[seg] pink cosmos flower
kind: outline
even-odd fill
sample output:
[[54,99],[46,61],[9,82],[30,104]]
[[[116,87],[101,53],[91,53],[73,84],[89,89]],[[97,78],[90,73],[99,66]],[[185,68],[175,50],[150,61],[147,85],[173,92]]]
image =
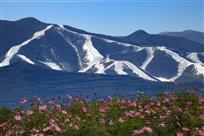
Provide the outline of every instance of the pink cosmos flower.
[[161,107],[161,103],[159,102],[158,101],[156,105],[159,107]]
[[127,102],[125,101],[127,100],[123,99],[119,102],[123,105]]
[[140,135],[144,133],[144,129],[135,129],[134,131],[133,129],[132,136],[135,136]]
[[166,98],[165,97],[164,102],[169,103],[170,102],[170,98]]
[[31,100],[34,101],[42,102],[41,101],[41,99],[39,97],[35,97]]
[[204,132],[204,124],[202,127],[201,125],[201,130],[203,130]]
[[142,128],[147,132],[150,133],[152,133],[153,130],[151,129],[153,128],[147,127]]
[[198,130],[198,132],[200,136],[204,136],[204,131],[202,130]]
[[88,109],[86,107],[82,107],[82,112],[87,113],[88,111]]
[[142,107],[140,107],[139,112],[144,112],[144,108],[143,110]]
[[0,128],[6,127],[5,126],[9,123],[5,122],[1,124],[0,123]]
[[162,110],[167,111],[169,109],[165,106],[162,106]]
[[6,132],[5,136],[13,136],[14,134],[13,130],[8,130],[8,132]]
[[137,129],[133,130],[133,134],[131,135],[135,136],[140,135],[146,132],[148,133],[152,133],[153,129],[152,131],[152,128],[148,127],[144,127],[140,129]]
[[151,111],[150,110],[146,110],[145,113],[147,113],[149,116],[151,113]]
[[203,120],[204,120],[204,114],[203,114],[198,117]]
[[199,98],[199,102],[202,103],[204,103],[204,98]]
[[15,120],[20,121],[22,118],[20,115],[15,115]]
[[48,104],[53,104],[54,102],[55,101],[50,101],[52,100],[48,101]]
[[123,123],[125,121],[121,116],[118,120],[119,123]]
[[201,126],[201,128],[197,128],[197,132],[198,132],[200,136],[204,136],[204,126]]
[[129,112],[125,112],[125,116],[128,117],[133,117],[135,115],[135,111],[127,111]]
[[59,104],[56,104],[54,107],[54,108],[59,110],[61,107]]
[[140,116],[142,114],[139,112],[135,112],[134,115],[136,116]]
[[38,133],[40,131],[36,128],[33,128],[32,131]]
[[50,124],[54,124],[55,122],[55,120],[54,119],[50,119]]
[[49,125],[48,127],[43,128],[43,131],[46,132],[50,130],[51,129]]
[[197,108],[200,110],[204,110],[204,106],[198,106]]
[[134,107],[138,106],[137,105],[135,101],[131,103],[130,102],[130,106]]
[[192,102],[189,101],[185,103],[189,106],[192,105]]
[[54,131],[61,132],[62,129],[55,123],[51,123],[51,125],[50,129],[52,129]]
[[80,99],[75,97],[76,98],[73,98],[74,103],[75,102],[79,102]]
[[67,115],[67,111],[63,110],[60,112],[63,113],[65,115]]
[[189,128],[185,127],[182,127],[182,130],[185,131],[189,131]]
[[107,109],[106,107],[101,107],[99,110],[99,112],[104,113],[108,110]]
[[32,115],[33,113],[34,112],[30,110],[25,113],[28,115]]
[[61,128],[57,125],[54,126],[56,131],[60,132],[61,130]]
[[73,98],[71,95],[67,94],[66,96],[67,98],[72,100]]
[[112,100],[112,97],[110,96],[107,97],[109,98],[107,99]]
[[28,102],[28,100],[26,99],[24,99],[19,102],[22,104],[24,104]]
[[197,130],[200,135],[200,136],[204,136],[204,126],[201,127],[201,128]]
[[40,105],[39,108],[40,111],[46,111],[47,110],[47,106],[45,105]]

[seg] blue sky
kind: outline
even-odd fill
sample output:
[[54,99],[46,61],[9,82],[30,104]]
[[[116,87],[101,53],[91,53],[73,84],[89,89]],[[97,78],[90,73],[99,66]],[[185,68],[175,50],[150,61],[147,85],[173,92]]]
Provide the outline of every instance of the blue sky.
[[47,0],[43,2],[39,0],[38,1],[30,0],[1,0],[1,19],[8,20],[17,20],[21,18],[28,17],[32,16],[42,21],[47,22],[61,24],[65,24],[92,32],[114,35],[127,35],[137,30],[142,29],[150,33],[156,33],[166,31],[180,31],[188,29],[191,29],[200,31],[204,31],[204,20],[203,16],[204,8],[204,0],[110,0],[112,1],[104,0],[63,0],[59,1],[55,0]]

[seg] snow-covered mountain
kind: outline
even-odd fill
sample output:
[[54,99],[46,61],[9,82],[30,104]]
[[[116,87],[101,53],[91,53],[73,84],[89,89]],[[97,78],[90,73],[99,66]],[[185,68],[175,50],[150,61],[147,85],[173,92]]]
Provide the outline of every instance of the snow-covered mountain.
[[16,21],[1,21],[0,38],[0,67],[8,66],[22,61],[37,67],[42,67],[55,70],[68,72],[91,73],[113,75],[126,75],[135,76],[146,80],[158,82],[204,82],[204,44],[185,39],[180,37],[149,34],[142,30],[137,31],[125,37],[116,37],[92,33],[64,25],[49,24],[41,22],[33,18],[27,18]]

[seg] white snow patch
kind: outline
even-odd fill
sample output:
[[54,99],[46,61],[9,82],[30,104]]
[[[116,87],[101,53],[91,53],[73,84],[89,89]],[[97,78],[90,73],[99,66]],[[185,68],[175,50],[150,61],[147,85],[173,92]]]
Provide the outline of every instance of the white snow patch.
[[200,75],[198,74],[200,74],[204,76],[204,67],[199,63],[195,63],[194,66],[197,71],[196,74]]
[[8,52],[6,53],[5,58],[0,64],[0,67],[6,66],[10,64],[10,60],[18,53],[19,49],[27,44],[33,40],[40,37],[44,35],[46,31],[52,27],[52,25],[47,26],[45,29],[44,29],[38,32],[34,33],[33,37],[29,39],[18,45],[16,45],[10,48]]
[[[105,59],[107,60],[103,61],[99,64],[94,65],[95,69],[97,67],[96,65],[100,66],[100,69],[98,68],[100,70],[95,73],[106,73],[104,72],[110,69],[110,68],[114,66],[114,70],[117,74],[122,75],[128,75],[128,74],[125,70],[124,72],[124,68],[128,69],[127,68],[140,77],[147,80],[154,81],[158,81],[154,79],[148,75],[143,71],[137,67],[133,64],[128,61],[119,61],[111,59]],[[105,67],[104,67],[103,63],[109,63],[112,62],[111,64]]]
[[96,66],[94,67],[98,70],[94,73],[102,74],[106,74],[104,69],[105,69],[104,65],[102,63],[98,63],[94,65]]
[[49,62],[38,61],[44,64],[50,68],[54,70],[62,71],[61,67],[55,63],[53,62],[51,62],[47,61]]
[[140,68],[144,70],[145,70],[148,64],[150,63],[154,56],[154,51],[153,47],[147,47],[145,48],[147,53],[147,57],[146,60],[145,60]]
[[202,65],[202,63],[198,56],[198,53],[194,52],[193,52],[189,54],[188,54],[187,58],[188,58],[192,61],[197,63],[201,63]]
[[168,79],[163,77],[156,77],[157,79],[163,82],[172,82]]
[[108,39],[96,37],[98,38],[105,41],[105,42],[112,43],[118,43],[116,44],[121,45],[127,47],[138,47],[138,46],[131,44],[120,42]]
[[148,80],[155,81],[157,81],[151,77],[144,72],[133,64],[128,61],[124,61],[124,65],[125,64],[136,74],[140,77],[141,77]]
[[79,71],[80,72],[85,72],[89,69],[94,65],[101,61],[104,57],[95,49],[93,45],[91,40],[91,36],[87,35],[83,35],[86,39],[86,40],[83,46],[83,49],[86,53],[86,55],[84,59],[87,66],[87,67],[84,68]]
[[17,55],[17,56],[26,62],[30,64],[35,65],[35,64],[32,60],[25,56],[20,54]]
[[122,61],[114,61],[115,69],[113,70],[115,70],[117,74],[122,75],[127,75],[128,73],[124,71],[123,70],[124,65]]

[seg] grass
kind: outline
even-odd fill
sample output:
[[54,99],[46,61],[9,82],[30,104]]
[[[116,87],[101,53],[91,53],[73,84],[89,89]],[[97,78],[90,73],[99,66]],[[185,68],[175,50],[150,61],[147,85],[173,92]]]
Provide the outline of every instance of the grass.
[[41,100],[40,98],[26,99],[21,100],[19,107],[14,110],[3,108],[0,109],[0,135],[13,136],[27,136],[31,135],[40,136],[48,135],[49,136],[53,135],[60,136],[132,136],[141,135],[148,136],[146,135],[157,136],[171,136],[175,135],[180,136],[204,135],[204,95],[198,95],[193,91],[181,91],[170,94],[160,93],[154,98],[141,94],[139,96],[128,99],[120,97],[111,97],[101,100],[95,99],[91,101],[84,97],[79,98],[68,95],[63,97],[59,97],[46,101]]

